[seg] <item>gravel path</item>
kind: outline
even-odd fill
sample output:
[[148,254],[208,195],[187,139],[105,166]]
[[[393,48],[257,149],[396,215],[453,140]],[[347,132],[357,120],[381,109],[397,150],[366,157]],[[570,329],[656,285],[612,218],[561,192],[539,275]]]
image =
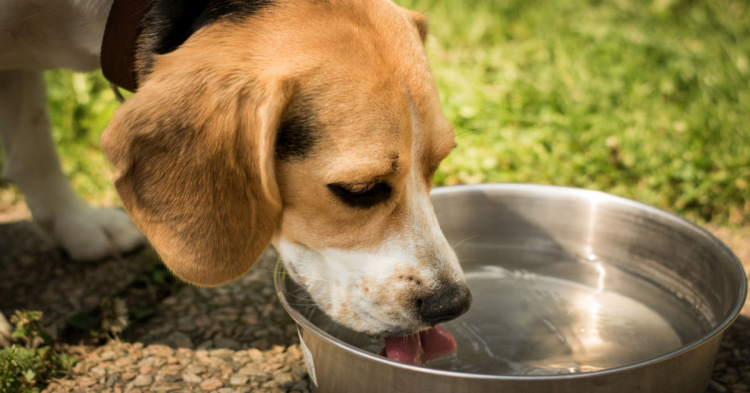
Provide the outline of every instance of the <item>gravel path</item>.
[[[185,391],[250,392],[310,392],[309,381],[298,343],[296,326],[280,305],[273,289],[272,271],[276,262],[276,254],[270,249],[249,273],[234,283],[216,288],[198,288],[173,283],[167,297],[157,292],[165,286],[156,287],[147,281],[164,270],[151,250],[146,249],[127,256],[89,265],[72,263],[61,256],[54,246],[27,221],[0,224],[0,271],[4,272],[0,285],[0,310],[9,316],[17,309],[42,310],[45,325],[60,341],[67,342],[66,350],[82,360],[67,379],[52,382],[46,392],[181,392]],[[70,331],[65,322],[72,316],[95,315],[103,297],[124,299],[130,309],[146,314],[142,320],[131,321],[130,343],[110,341],[102,345],[75,345],[79,343],[92,344],[90,335]]]
[[[0,271],[0,308],[7,316],[17,309],[43,310],[45,325],[66,344],[67,351],[82,359],[68,378],[54,382],[44,391],[51,392],[180,392],[185,391],[250,392],[310,392],[309,381],[298,344],[296,327],[280,306],[273,290],[272,272],[277,257],[270,249],[252,271],[236,282],[219,288],[197,288],[170,282],[154,285],[152,281],[163,278],[163,269],[151,250],[143,250],[127,256],[89,265],[74,264],[67,260],[27,221],[4,222],[0,207]],[[746,308],[741,316],[725,335],[708,393],[750,393],[750,309]],[[130,343],[110,341],[102,345],[92,345],[90,336],[65,327],[66,317],[94,314],[105,296],[125,299],[129,308],[142,316],[132,322],[126,338]],[[746,264],[750,261],[750,233],[711,228],[729,244]]]

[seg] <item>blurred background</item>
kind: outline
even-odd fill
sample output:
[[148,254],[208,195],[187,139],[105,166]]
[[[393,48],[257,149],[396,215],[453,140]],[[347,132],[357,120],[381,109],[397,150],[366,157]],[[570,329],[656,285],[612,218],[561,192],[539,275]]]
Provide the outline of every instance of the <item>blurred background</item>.
[[[691,219],[736,228],[750,224],[750,4],[743,0],[642,0],[536,0],[398,0],[399,5],[425,12],[431,26],[427,46],[447,118],[456,126],[458,149],[444,162],[435,178],[438,185],[490,182],[528,182],[580,187],[604,191],[661,207]],[[65,170],[83,198],[97,204],[118,205],[118,199],[110,184],[111,169],[98,147],[98,139],[118,104],[100,73],[79,74],[58,70],[46,73],[54,132]],[[0,201],[8,204],[22,199],[12,186],[0,183]]]

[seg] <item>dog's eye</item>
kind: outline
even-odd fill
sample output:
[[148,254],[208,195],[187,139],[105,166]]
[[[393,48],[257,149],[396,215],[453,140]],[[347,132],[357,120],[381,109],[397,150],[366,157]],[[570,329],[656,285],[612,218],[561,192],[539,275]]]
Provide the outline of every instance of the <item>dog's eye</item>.
[[349,184],[343,183],[333,183],[327,185],[330,191],[343,202],[352,207],[366,209],[388,199],[391,193],[391,186],[385,182],[374,182],[370,183],[353,183]]

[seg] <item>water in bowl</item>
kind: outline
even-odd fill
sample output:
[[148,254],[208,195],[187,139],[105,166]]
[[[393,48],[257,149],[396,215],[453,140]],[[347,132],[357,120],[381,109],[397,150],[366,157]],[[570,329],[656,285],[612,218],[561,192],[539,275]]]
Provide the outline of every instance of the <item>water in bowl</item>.
[[[458,251],[474,301],[470,311],[456,320],[442,324],[457,338],[457,350],[452,354],[429,362],[425,366],[437,369],[489,375],[552,375],[588,372],[628,365],[667,354],[700,336],[711,321],[696,314],[687,303],[680,302],[664,288],[656,286],[648,277],[640,277],[593,256],[577,257],[558,252],[509,248],[478,244],[463,244]],[[306,306],[299,309],[311,322],[343,341],[372,353],[379,353],[384,342],[351,331],[336,323],[315,307]]]

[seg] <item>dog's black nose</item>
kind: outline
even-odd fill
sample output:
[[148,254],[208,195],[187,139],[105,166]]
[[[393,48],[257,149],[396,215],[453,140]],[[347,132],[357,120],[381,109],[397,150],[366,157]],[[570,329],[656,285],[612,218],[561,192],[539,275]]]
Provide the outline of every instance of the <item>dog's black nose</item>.
[[472,301],[472,297],[468,287],[463,283],[458,284],[453,283],[440,286],[439,290],[426,297],[423,297],[417,300],[417,311],[420,318],[424,321],[432,325],[448,321],[454,319],[463,314],[470,308]]

